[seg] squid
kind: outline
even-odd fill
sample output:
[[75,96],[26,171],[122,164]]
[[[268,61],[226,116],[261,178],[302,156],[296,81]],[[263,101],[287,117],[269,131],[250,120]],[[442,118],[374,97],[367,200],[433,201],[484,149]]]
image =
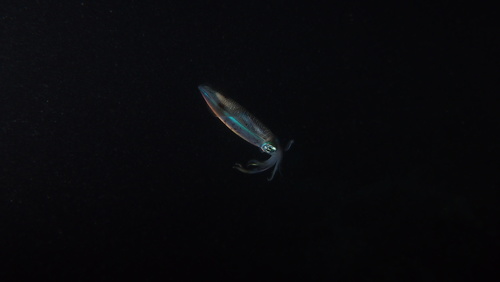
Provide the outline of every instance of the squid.
[[198,88],[212,112],[232,131],[240,137],[251,144],[260,148],[261,151],[271,156],[265,161],[249,160],[246,166],[237,163],[232,167],[244,173],[251,174],[263,172],[274,167],[271,176],[267,179],[270,181],[273,179],[276,172],[279,168],[283,155],[283,151],[287,151],[293,143],[293,140],[289,141],[283,150],[280,144],[277,137],[264,125],[256,118],[245,109],[233,100],[224,96],[210,87],[205,85],[200,85]]

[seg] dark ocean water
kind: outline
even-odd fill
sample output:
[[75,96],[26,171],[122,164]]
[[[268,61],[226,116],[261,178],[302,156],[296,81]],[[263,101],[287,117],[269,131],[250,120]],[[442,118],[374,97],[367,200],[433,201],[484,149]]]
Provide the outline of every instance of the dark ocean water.
[[[198,277],[261,281],[286,279],[344,281],[481,281],[498,279],[499,243],[499,120],[493,67],[498,64],[493,48],[492,10],[453,3],[383,5],[371,3],[262,4],[120,1],[6,1],[0,9],[0,252],[2,281],[47,277],[64,280],[116,280],[130,277],[149,280],[185,281]],[[235,164],[268,157],[234,134],[210,113],[197,87],[205,83],[238,102],[273,131],[284,142],[296,140],[291,149],[284,154],[281,173],[268,182],[270,171],[248,176],[231,168]]]

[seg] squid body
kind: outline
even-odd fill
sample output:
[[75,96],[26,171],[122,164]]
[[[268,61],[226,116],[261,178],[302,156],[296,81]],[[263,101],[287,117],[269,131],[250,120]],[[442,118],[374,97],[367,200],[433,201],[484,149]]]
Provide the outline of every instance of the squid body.
[[[283,155],[283,151],[277,138],[273,133],[256,118],[241,106],[233,100],[224,96],[220,93],[205,85],[200,85],[198,88],[206,102],[215,115],[232,131],[246,141],[258,147],[265,153],[271,156],[265,161],[250,160],[245,167],[237,163],[232,167],[242,172],[252,174],[262,172],[274,167],[271,175],[267,180],[272,180],[279,167]],[[285,152],[293,143],[292,139],[285,148]]]

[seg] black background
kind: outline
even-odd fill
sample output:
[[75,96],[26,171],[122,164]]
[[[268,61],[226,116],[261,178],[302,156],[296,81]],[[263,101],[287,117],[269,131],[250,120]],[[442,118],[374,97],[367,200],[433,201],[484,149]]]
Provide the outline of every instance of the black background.
[[[286,2],[256,3],[252,1],[204,4],[188,1],[3,1],[0,10],[0,231],[1,278],[39,277],[85,280],[115,280],[133,276],[139,279],[188,280],[199,276],[258,281],[292,277],[302,280],[371,281],[375,280],[422,281],[495,280],[499,260],[498,201],[499,120],[495,100],[498,69],[492,8],[440,1],[391,5],[365,1],[319,2],[299,5]],[[284,156],[282,173],[268,183],[269,172],[248,176],[230,168],[235,163],[265,157],[222,125],[208,110],[196,86],[206,83],[237,101],[269,127],[284,142],[294,139],[296,144]]]

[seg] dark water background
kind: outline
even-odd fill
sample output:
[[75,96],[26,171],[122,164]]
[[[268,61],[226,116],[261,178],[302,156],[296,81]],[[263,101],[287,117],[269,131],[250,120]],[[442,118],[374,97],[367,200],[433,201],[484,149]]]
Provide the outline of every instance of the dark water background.
[[[483,281],[498,278],[499,245],[498,194],[499,125],[495,69],[498,65],[492,9],[451,2],[387,5],[367,1],[307,4],[209,3],[162,1],[5,1],[0,10],[0,254],[3,279],[26,277],[86,280],[113,280],[128,277],[185,281],[199,276],[258,281],[297,278],[301,280],[358,281]],[[284,155],[283,173],[268,183],[269,173],[246,175],[230,168],[235,163],[265,157],[226,128],[210,114],[196,86],[206,82],[247,108],[283,140],[296,139],[292,149]]]

